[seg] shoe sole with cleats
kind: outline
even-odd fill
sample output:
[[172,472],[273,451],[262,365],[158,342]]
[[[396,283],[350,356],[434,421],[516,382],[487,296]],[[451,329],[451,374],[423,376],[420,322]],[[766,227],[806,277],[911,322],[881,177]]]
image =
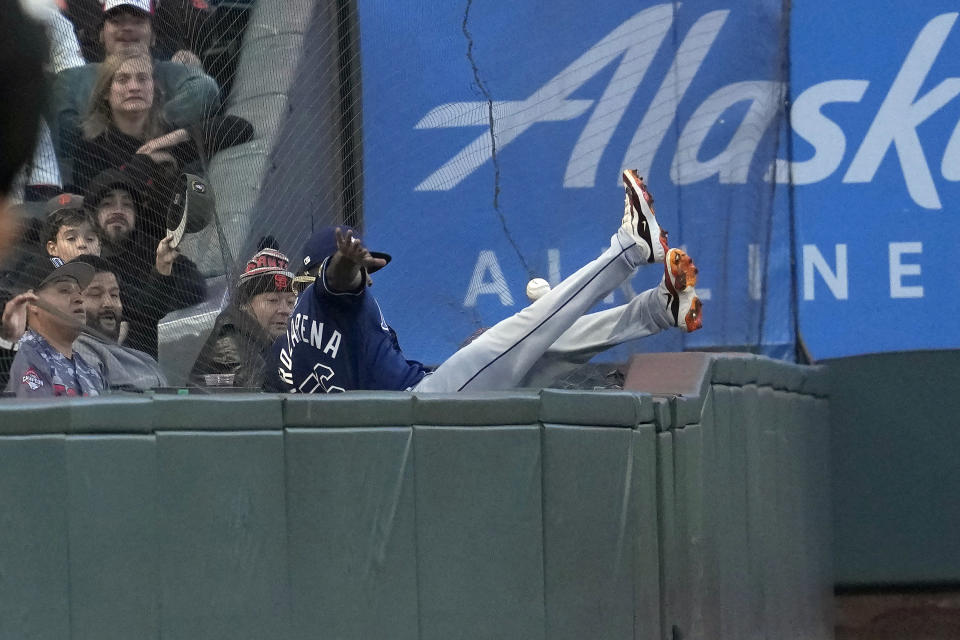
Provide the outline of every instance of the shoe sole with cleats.
[[687,332],[692,332],[702,328],[702,303],[696,293],[694,287],[697,281],[698,269],[689,255],[681,249],[674,248],[667,251],[664,267],[664,274],[661,284],[661,292],[665,296],[667,310],[670,315],[672,324]]
[[667,251],[664,266],[667,288],[674,294],[684,291],[688,287],[694,287],[697,281],[698,269],[689,255],[680,248],[672,248]]

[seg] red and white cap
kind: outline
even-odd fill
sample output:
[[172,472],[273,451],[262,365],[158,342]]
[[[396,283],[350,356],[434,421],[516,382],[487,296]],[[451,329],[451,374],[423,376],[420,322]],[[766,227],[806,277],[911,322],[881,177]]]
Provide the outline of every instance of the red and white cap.
[[106,13],[118,8],[126,6],[140,11],[149,15],[154,14],[153,4],[153,0],[104,0],[103,5],[103,11]]

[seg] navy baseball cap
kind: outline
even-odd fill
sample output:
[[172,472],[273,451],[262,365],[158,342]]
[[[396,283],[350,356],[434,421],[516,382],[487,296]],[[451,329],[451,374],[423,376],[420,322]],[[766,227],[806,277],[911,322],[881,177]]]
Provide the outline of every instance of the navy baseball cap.
[[[344,234],[348,231],[353,231],[353,237],[362,240],[361,236],[353,227],[346,225],[339,225],[326,227],[314,233],[307,242],[302,253],[302,260],[298,275],[304,273],[312,267],[320,263],[326,258],[337,252],[336,231],[339,227]],[[371,251],[371,255],[376,258],[383,259],[387,264],[392,260],[391,256],[386,253]],[[371,274],[383,267],[377,267],[370,270]]]

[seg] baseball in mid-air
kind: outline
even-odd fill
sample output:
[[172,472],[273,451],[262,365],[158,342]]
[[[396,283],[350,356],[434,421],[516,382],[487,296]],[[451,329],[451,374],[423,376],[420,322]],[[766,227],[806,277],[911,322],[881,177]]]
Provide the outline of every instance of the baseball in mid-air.
[[551,286],[545,279],[539,278],[534,278],[529,281],[526,288],[526,294],[529,300],[533,302],[539,299],[551,290]]

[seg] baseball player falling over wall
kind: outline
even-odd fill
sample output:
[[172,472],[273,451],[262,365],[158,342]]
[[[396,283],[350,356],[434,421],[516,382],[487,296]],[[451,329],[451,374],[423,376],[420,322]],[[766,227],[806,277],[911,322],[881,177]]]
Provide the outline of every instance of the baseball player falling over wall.
[[[702,328],[702,305],[694,290],[698,271],[690,257],[680,249],[670,247],[654,215],[653,200],[641,178],[631,169],[622,173],[626,194],[623,221],[604,252],[523,310],[494,325],[431,372],[423,364],[406,359],[374,296],[367,291],[372,273],[386,265],[389,255],[370,252],[351,228],[329,228],[316,233],[308,242],[300,281],[311,283],[300,293],[285,335],[280,337],[274,347],[282,391],[312,393],[354,390],[409,390],[424,392],[509,389],[541,379],[537,367],[549,365],[551,352],[597,352],[612,345],[675,327],[688,332]],[[664,265],[664,277],[656,288],[643,292],[626,305],[593,314],[583,315],[596,303],[633,275],[639,267],[655,263]]]

